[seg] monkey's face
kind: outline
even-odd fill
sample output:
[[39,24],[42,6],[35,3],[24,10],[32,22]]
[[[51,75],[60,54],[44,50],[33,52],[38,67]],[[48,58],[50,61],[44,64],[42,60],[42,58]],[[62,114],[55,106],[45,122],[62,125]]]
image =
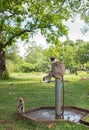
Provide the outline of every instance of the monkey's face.
[[23,100],[19,100],[19,102],[23,102]]

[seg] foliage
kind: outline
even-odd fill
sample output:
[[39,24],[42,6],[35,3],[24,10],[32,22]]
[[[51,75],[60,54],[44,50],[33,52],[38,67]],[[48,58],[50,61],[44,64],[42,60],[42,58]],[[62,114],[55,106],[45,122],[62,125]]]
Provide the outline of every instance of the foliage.
[[44,50],[43,47],[39,46],[41,45],[36,45],[36,43],[33,43],[29,45],[26,51],[24,59],[26,62],[31,63],[33,64],[38,62],[39,63],[43,55]]
[[37,68],[36,64],[32,64],[25,62],[21,65],[21,72],[24,72],[28,73],[34,71],[36,71],[36,66]]
[[8,71],[4,71],[1,77],[1,79],[9,79],[10,75],[9,75]]
[[81,64],[87,63],[89,60],[89,42],[84,42],[83,40],[83,42],[79,47],[78,52],[77,50],[78,60],[79,60]]
[[20,57],[18,47],[17,48],[16,44],[14,44],[11,46],[6,48],[6,63],[8,72],[20,72],[21,70],[21,64],[23,64],[23,59]]
[[28,47],[25,54],[24,59],[23,59],[18,55],[18,51],[15,51],[15,48],[14,50],[12,45],[11,50],[10,52],[10,48],[6,54],[7,54],[7,69],[11,72],[25,72],[27,73],[33,71],[40,72],[44,71],[45,72],[50,70],[51,68],[50,58],[53,54],[58,60],[62,60],[64,63],[67,69],[69,69],[72,74],[73,71],[73,74],[75,70],[79,70],[81,64],[85,64],[86,67],[89,68],[88,66],[88,62],[89,58],[88,59],[89,43],[87,42],[82,41],[84,40],[77,40],[74,42],[70,40],[68,40],[64,42],[58,42],[57,44],[53,44],[49,46],[50,47],[44,49],[42,46],[38,45],[34,44],[36,43],[31,43],[30,47],[29,45]]
[[[59,0],[54,1],[50,0],[46,0],[42,1],[38,0],[31,1],[33,0],[16,0],[18,1],[11,0],[13,1],[8,0],[8,3],[7,0],[0,0],[1,7],[0,10],[0,18],[1,16],[0,24],[0,28],[1,28],[0,32],[1,42],[4,49],[7,45],[11,45],[12,42],[16,41],[19,37],[23,40],[27,41],[29,39],[29,35],[27,34],[30,34],[30,37],[39,30],[40,30],[41,34],[45,36],[46,37],[48,42],[54,43],[57,42],[60,36],[67,35],[68,31],[67,27],[63,24],[63,20],[67,20],[75,14],[78,13],[80,13],[82,18],[87,22],[88,20],[87,8],[88,6],[88,1],[85,2],[85,0],[79,1],[72,0],[74,1],[63,0],[59,1]],[[86,15],[82,15],[84,14],[84,11]]]
[[54,56],[58,59],[59,59],[62,52],[62,43],[60,41],[59,43],[55,45],[55,44],[49,46],[49,48],[45,51],[45,55],[47,55],[47,57],[51,58],[49,57]]
[[86,65],[87,71],[89,71],[89,62],[87,62]]
[[56,37],[56,40],[58,36],[66,35],[67,33],[67,29],[63,24],[62,20],[66,20],[70,17],[70,13],[67,7],[67,4],[64,5],[65,1],[46,1],[48,0],[43,1],[35,0],[36,1],[26,0],[16,0],[18,1],[11,0],[13,1],[8,0],[8,2],[5,0],[1,0],[0,3],[1,3],[0,14],[1,17],[0,26],[1,29],[0,34],[2,34],[2,41],[3,47],[6,47],[7,45],[11,45],[12,42],[16,41],[17,38],[21,37],[22,40],[27,40],[29,39],[28,34],[29,32],[30,36],[36,32],[36,31],[41,30],[41,33],[47,37],[47,39],[50,39],[55,40]]
[[[64,63],[67,65],[65,66],[69,68],[74,65],[75,65],[74,57],[75,53],[75,51],[74,46],[71,46],[70,43],[70,41],[65,41],[65,43],[63,43],[64,47],[63,48],[64,52],[63,55],[64,59],[63,57]],[[73,40],[71,43],[72,44],[73,44]],[[69,43],[69,44],[68,45],[68,43]]]
[[70,70],[71,71],[72,71],[71,68],[72,69],[76,68],[74,69],[79,70],[81,64],[86,64],[88,62],[89,58],[88,53],[89,49],[88,46],[89,48],[89,43],[82,40],[76,40],[75,42],[68,40],[64,42],[63,43],[63,60],[67,68],[71,69]]
[[31,67],[32,68],[31,66],[33,66],[33,68],[32,70],[31,68],[30,71],[44,71],[47,67],[47,65],[44,56],[45,58],[44,53],[45,51],[43,47],[39,45],[37,45],[34,43],[33,43],[29,46],[28,47],[25,54],[24,61],[30,64],[27,65],[29,65],[29,69]]
[[13,45],[8,47],[5,49],[6,55],[6,59],[13,61],[15,63],[19,62],[21,58],[19,54],[19,50],[18,46],[14,43]]

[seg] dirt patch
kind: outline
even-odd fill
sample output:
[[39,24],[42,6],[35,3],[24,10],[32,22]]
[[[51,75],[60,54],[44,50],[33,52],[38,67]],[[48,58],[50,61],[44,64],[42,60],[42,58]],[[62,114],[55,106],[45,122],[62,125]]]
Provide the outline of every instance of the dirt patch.
[[89,78],[84,78],[86,77],[79,79],[81,80],[89,80]]
[[0,124],[13,124],[13,121],[12,120],[8,120],[0,118]]

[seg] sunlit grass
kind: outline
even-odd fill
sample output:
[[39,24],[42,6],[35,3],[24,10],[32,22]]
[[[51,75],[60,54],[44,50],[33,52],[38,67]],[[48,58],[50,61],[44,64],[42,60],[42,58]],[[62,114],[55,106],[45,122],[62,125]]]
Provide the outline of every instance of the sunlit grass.
[[[54,106],[55,102],[55,84],[54,82],[48,83],[44,83],[42,80],[42,79],[45,74],[41,73],[26,73],[28,74],[19,73],[17,74],[15,73],[10,75],[11,77],[10,79],[6,80],[0,80],[0,130],[7,130],[5,129],[14,130],[45,130],[49,129],[47,124],[44,124],[40,125],[32,121],[28,121],[24,119],[22,119],[16,116],[17,111],[18,113],[17,106],[17,101],[20,96],[22,96],[25,100],[25,110],[32,109],[30,108],[41,106]],[[89,107],[89,80],[79,80],[84,77],[89,77],[89,74],[85,73],[87,72],[78,72],[78,75],[71,74],[65,74],[64,78],[66,82],[65,83],[65,105],[73,105],[88,109]],[[50,128],[53,130],[89,130],[85,126],[77,124],[70,123],[64,122],[60,122],[55,125],[57,126]]]

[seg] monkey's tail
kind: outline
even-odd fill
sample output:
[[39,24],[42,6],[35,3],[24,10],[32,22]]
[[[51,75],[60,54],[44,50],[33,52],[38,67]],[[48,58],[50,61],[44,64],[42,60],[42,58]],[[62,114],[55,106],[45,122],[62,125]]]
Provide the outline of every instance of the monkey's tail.
[[64,119],[64,77],[62,75],[62,79],[63,91],[63,101],[62,112],[62,116]]

